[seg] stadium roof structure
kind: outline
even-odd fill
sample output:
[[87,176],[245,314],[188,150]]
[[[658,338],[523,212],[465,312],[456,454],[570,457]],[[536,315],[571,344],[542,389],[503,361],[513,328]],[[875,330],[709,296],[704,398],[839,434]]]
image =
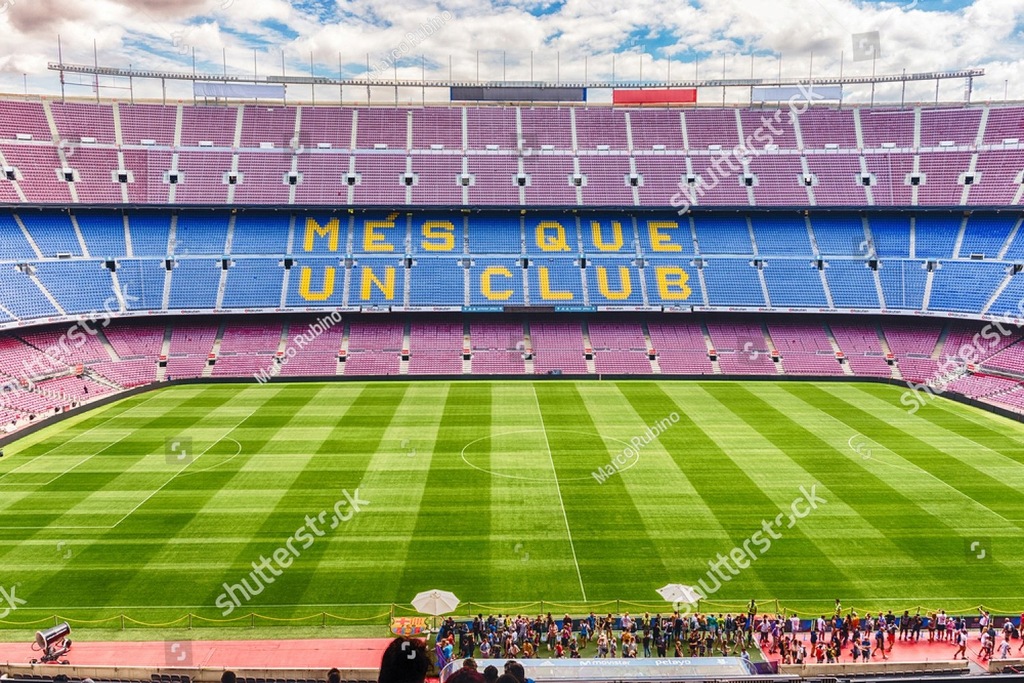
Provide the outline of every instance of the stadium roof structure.
[[[773,88],[860,85],[877,85],[900,83],[905,89],[906,83],[936,81],[936,91],[941,80],[961,79],[965,81],[964,99],[969,103],[974,79],[985,75],[984,69],[977,68],[941,71],[854,76],[822,76],[762,78],[609,81],[605,80],[562,81],[456,80],[449,75],[448,79],[351,78],[310,75],[275,75],[212,73],[177,71],[159,71],[120,67],[68,63],[61,61],[48,63],[48,70],[60,72],[62,97],[66,74],[74,74],[128,79],[131,92],[133,80],[188,81],[197,84],[253,85],[266,87],[269,93],[274,85],[282,94],[288,86],[326,86],[370,88],[377,87],[433,89],[478,88],[512,89],[518,92],[566,90],[667,89],[722,89],[723,93],[729,89]],[[95,94],[99,102],[99,87]]]

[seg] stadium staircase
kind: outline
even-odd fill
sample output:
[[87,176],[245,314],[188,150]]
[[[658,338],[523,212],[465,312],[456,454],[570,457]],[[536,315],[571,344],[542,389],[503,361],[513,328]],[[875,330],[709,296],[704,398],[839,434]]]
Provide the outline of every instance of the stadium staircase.
[[[642,324],[643,335],[646,348],[650,352],[651,350],[658,351],[651,338],[649,327],[645,320]],[[649,358],[651,365],[652,374],[662,374],[661,368],[657,354],[649,354]]]
[[[161,344],[160,359],[167,359],[170,353],[172,333],[172,326],[168,325],[165,330]],[[166,363],[158,363],[156,381],[161,382],[165,381],[167,373],[167,367]]]
[[[827,323],[823,323],[823,327],[833,352],[837,354],[843,351],[837,341],[833,332]],[[844,375],[851,376],[855,375],[848,361],[844,361],[841,365]]]
[[221,321],[218,328],[210,353],[213,363],[207,363],[202,372],[202,378],[208,378],[212,376],[216,367],[216,363],[220,358],[220,352],[227,321]]
[[[705,349],[709,356],[712,350],[715,350],[706,322],[702,321],[701,324],[701,329],[706,348]],[[717,359],[711,360],[714,375],[715,374],[723,374],[719,363]]]

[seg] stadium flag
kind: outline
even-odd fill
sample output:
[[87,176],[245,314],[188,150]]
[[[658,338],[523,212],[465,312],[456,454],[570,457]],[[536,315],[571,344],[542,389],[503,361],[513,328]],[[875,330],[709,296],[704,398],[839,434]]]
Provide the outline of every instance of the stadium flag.
[[400,636],[413,636],[423,634],[427,629],[425,617],[392,617],[390,629],[393,634]]

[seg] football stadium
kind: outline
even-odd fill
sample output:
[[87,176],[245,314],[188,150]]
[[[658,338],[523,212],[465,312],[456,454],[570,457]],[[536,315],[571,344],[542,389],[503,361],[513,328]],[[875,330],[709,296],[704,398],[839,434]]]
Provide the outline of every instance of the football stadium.
[[[342,683],[815,680],[1024,676],[1024,544],[1024,107],[986,54],[964,69],[932,51],[930,71],[882,54],[881,32],[826,31],[835,59],[793,49],[791,65],[756,40],[684,59],[664,45],[555,50],[560,34],[495,50],[476,34],[477,9],[385,10],[387,31],[351,7],[333,10],[280,2],[311,31],[363,20],[378,47],[368,55],[299,50],[314,34],[261,43],[245,31],[279,20],[227,0],[217,9],[102,10],[126,36],[60,36],[55,55],[0,86],[0,232],[0,672],[7,681],[118,683]],[[973,22],[982,0],[952,8],[835,3],[885,22]],[[556,2],[546,9],[491,8],[507,18],[615,30],[608,10]],[[168,56],[131,37],[137,22],[182,23]],[[26,37],[39,8],[0,1],[0,27]],[[441,57],[459,40],[481,43],[455,61]],[[715,10],[696,2],[688,8],[709,21]]]

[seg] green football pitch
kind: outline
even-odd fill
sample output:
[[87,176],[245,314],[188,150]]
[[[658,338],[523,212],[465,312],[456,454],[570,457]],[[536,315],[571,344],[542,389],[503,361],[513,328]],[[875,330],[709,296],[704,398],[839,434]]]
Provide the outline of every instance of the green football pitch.
[[[897,387],[862,383],[653,381],[415,382],[190,385],[141,394],[46,428],[7,447],[0,465],[0,589],[16,595],[16,610],[0,602],[1,625],[51,623],[54,615],[89,624],[223,623],[385,624],[388,614],[411,615],[410,601],[420,590],[452,590],[465,603],[459,612],[660,611],[670,607],[654,591],[666,583],[705,584],[707,609],[733,611],[752,598],[808,615],[829,608],[836,597],[862,613],[880,608],[967,611],[983,605],[1009,615],[1024,608],[1020,584],[1024,562],[1024,426],[941,398],[910,415]],[[813,508],[798,499],[810,491],[817,497]]]

